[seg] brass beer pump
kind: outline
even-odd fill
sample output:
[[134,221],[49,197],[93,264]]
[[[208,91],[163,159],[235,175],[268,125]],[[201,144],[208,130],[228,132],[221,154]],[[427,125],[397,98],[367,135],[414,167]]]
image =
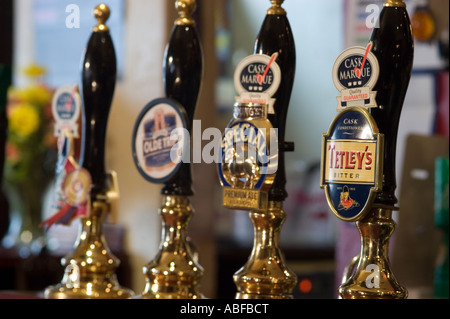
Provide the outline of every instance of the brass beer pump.
[[[237,288],[236,299],[293,299],[292,292],[298,278],[287,266],[279,244],[281,228],[286,218],[283,203],[288,194],[285,188],[286,181],[284,153],[293,150],[293,143],[284,141],[287,112],[295,74],[296,54],[294,40],[286,12],[281,6],[284,1],[271,0],[272,7],[268,10],[254,47],[254,54],[243,60],[236,70],[235,77],[235,85],[240,94],[240,101],[235,104],[234,117],[226,129],[232,132],[237,130],[248,136],[244,148],[245,160],[240,163],[237,159],[242,139],[237,138],[238,134],[234,138],[233,160],[227,159],[228,150],[222,150],[224,157],[219,165],[219,175],[223,189],[223,205],[228,208],[247,211],[253,224],[254,233],[253,248],[246,264],[232,276]],[[267,143],[263,147],[269,149],[275,145],[277,156],[270,152],[265,160],[276,160],[276,173],[264,173],[265,166],[256,164],[264,162],[263,158],[256,160],[249,155],[252,149],[259,154],[262,142],[252,145],[253,135],[258,135],[258,141],[263,140]],[[244,79],[256,76],[259,84],[257,91],[262,93],[257,100],[251,101],[250,95],[254,94],[254,83],[249,85]],[[256,69],[262,65],[266,71],[265,74],[270,76],[266,78],[261,74],[246,74],[247,70]],[[229,133],[225,133],[223,145],[232,145]],[[248,168],[249,161],[253,162],[253,167],[250,173]],[[260,132],[274,132],[274,128],[278,133],[265,134]],[[246,171],[247,176],[244,180],[242,171]],[[258,186],[266,175],[263,186]],[[249,201],[249,198],[257,198],[256,202]]]
[[80,173],[73,179],[83,184],[86,197],[86,215],[82,217],[80,231],[73,252],[64,257],[61,262],[65,269],[65,273],[62,280],[59,284],[46,288],[44,294],[47,299],[88,299],[92,298],[103,299],[117,298],[128,299],[134,294],[131,290],[120,286],[115,273],[116,269],[121,261],[111,253],[103,235],[102,228],[104,219],[109,214],[113,215],[117,204],[118,191],[117,186],[117,177],[115,172],[105,172],[105,143],[107,122],[114,91],[116,79],[116,58],[113,44],[108,28],[105,24],[110,14],[110,9],[104,4],[100,4],[93,11],[98,23],[94,28],[86,48],[82,69],[82,96],[83,100],[82,117],[82,144],[79,169],[75,170]]
[[[396,224],[392,217],[393,211],[399,210],[395,194],[396,184],[395,167],[397,134],[400,116],[412,71],[414,48],[412,30],[405,3],[399,0],[389,0],[385,2],[379,18],[379,27],[374,28],[366,54],[367,62],[372,53],[376,59],[370,61],[372,70],[377,71],[374,64],[379,64],[379,77],[373,89],[376,93],[376,101],[378,106],[359,111],[351,108],[342,112],[340,118],[350,119],[353,114],[366,114],[360,119],[364,118],[373,123],[372,127],[383,137],[379,152],[379,185],[374,187],[375,191],[368,201],[366,207],[357,216],[343,215],[346,210],[341,208],[333,211],[343,221],[355,222],[361,236],[361,250],[359,256],[355,256],[345,271],[339,291],[340,298],[347,299],[406,299],[408,294],[407,290],[399,284],[394,275],[389,260],[389,240],[395,229]],[[352,189],[351,185],[342,189],[341,202],[350,212],[350,199],[352,192],[356,196],[361,185],[357,185]],[[362,152],[347,149],[340,154],[358,154],[353,158],[358,158]],[[324,161],[324,156],[322,162],[323,170],[329,165],[337,167],[329,159]],[[330,152],[339,141],[323,149],[324,153]],[[349,161],[345,164],[352,168],[352,157],[348,157]],[[332,196],[327,200],[332,207]],[[353,175],[361,174],[364,167]],[[362,140],[361,144],[366,145],[367,140]],[[339,161],[336,154],[334,163]],[[333,126],[340,121],[335,119]],[[326,186],[327,190],[334,186]],[[372,158],[375,162],[375,153]],[[357,125],[362,125],[360,120]],[[362,208],[363,203],[359,202]]]
[[[150,182],[163,184],[162,191],[162,205],[159,211],[162,221],[162,230],[159,251],[153,260],[143,267],[146,283],[144,290],[137,298],[150,299],[199,299],[204,297],[198,288],[203,274],[203,268],[199,264],[187,233],[188,224],[194,213],[189,197],[193,195],[191,166],[189,161],[175,161],[169,156],[170,148],[159,147],[163,144],[157,142],[161,136],[169,136],[177,128],[181,128],[190,133],[202,79],[203,65],[203,55],[201,45],[192,14],[196,8],[196,0],[179,0],[174,3],[179,16],[175,21],[165,53],[163,73],[166,96],[151,102],[143,109],[136,122],[133,140],[133,155],[139,172]],[[142,144],[156,146],[151,149],[140,149]],[[186,136],[183,145],[188,149],[190,142]],[[139,137],[142,131],[146,131],[144,136]],[[145,159],[139,160],[142,155]]]

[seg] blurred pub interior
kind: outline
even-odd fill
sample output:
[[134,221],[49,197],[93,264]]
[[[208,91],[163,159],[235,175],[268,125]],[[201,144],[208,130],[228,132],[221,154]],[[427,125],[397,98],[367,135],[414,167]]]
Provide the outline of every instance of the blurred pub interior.
[[[335,299],[344,268],[360,250],[360,239],[355,225],[339,221],[329,210],[320,182],[320,157],[322,136],[335,116],[337,91],[332,82],[331,73],[334,61],[345,48],[357,45],[366,46],[371,33],[366,23],[375,11],[365,11],[370,4],[381,8],[384,1],[374,0],[285,0],[284,5],[294,34],[297,51],[296,77],[288,114],[286,140],[295,142],[295,151],[287,154],[287,188],[289,195],[284,207],[287,217],[282,229],[280,244],[288,265],[299,277],[294,293],[296,299]],[[397,191],[400,209],[395,216],[397,226],[390,247],[391,262],[397,279],[409,290],[409,298],[434,298],[434,270],[442,258],[445,232],[448,240],[448,184],[446,189],[447,225],[444,231],[435,225],[435,173],[434,162],[437,157],[448,158],[449,110],[448,93],[448,0],[407,0],[408,11],[416,29],[414,69],[400,121],[397,151]],[[120,284],[141,293],[146,282],[141,268],[155,257],[159,247],[161,222],[158,211],[161,204],[160,185],[148,183],[137,172],[131,156],[131,134],[138,114],[149,101],[163,96],[162,65],[164,51],[176,14],[173,0],[105,0],[111,11],[109,25],[117,54],[118,78],[108,124],[106,151],[106,167],[118,173],[120,194],[118,221],[104,226],[108,244],[121,263],[117,273]],[[11,86],[17,89],[30,85],[30,70],[41,70],[39,80],[51,89],[79,83],[81,56],[95,21],[91,10],[101,1],[87,0],[1,0],[0,8],[0,71],[11,69]],[[269,0],[197,0],[196,21],[202,43],[205,63],[201,93],[194,120],[201,120],[201,128],[218,127],[222,132],[231,118],[235,95],[233,72],[239,61],[252,53],[256,36],[270,4]],[[200,288],[207,298],[233,298],[236,291],[232,275],[244,265],[251,252],[253,237],[253,228],[247,213],[223,208],[216,164],[193,163],[195,195],[191,198],[195,213],[189,225],[189,235],[198,252],[199,263],[205,268]],[[36,296],[48,286],[60,282],[64,270],[59,260],[73,248],[79,224],[76,219],[70,226],[56,225],[46,232],[37,226],[48,217],[54,182],[49,182],[45,189],[42,210],[28,230],[21,226],[21,217],[14,210],[5,187],[2,193],[0,216],[0,291]],[[6,107],[0,102],[2,155],[9,156],[6,145]],[[431,20],[418,21],[424,11]],[[433,31],[419,33],[430,23]],[[75,12],[72,5],[79,10],[79,16],[69,16]],[[1,89],[8,80],[3,77]]]

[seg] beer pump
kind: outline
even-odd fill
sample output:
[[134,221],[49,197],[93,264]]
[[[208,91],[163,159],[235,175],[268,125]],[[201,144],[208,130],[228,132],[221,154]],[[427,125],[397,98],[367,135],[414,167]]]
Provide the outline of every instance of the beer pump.
[[161,191],[163,203],[159,211],[162,221],[161,243],[156,257],[145,266],[143,270],[146,277],[146,285],[142,294],[135,298],[154,299],[193,299],[204,298],[199,289],[199,282],[203,274],[203,269],[198,263],[193,246],[187,236],[187,226],[194,212],[189,199],[194,193],[192,185],[192,173],[189,156],[190,138],[193,118],[201,85],[203,68],[203,52],[192,14],[196,8],[196,0],[176,0],[175,6],[179,16],[175,21],[165,53],[163,72],[165,91],[166,96],[149,102],[140,113],[136,122],[133,135],[132,152],[137,169],[148,182],[164,184]]
[[[82,78],[81,93],[83,102],[82,117],[82,145],[79,165],[69,156],[70,161],[66,176],[61,184],[67,208],[75,208],[71,211],[81,219],[81,227],[73,252],[64,257],[61,262],[66,269],[61,283],[47,288],[44,293],[46,298],[52,299],[115,298],[129,299],[134,293],[130,290],[119,285],[115,272],[121,261],[111,253],[103,235],[102,227],[105,217],[109,214],[113,217],[117,207],[118,191],[117,176],[115,172],[105,172],[105,143],[107,122],[115,87],[116,77],[116,57],[112,40],[109,29],[105,24],[110,14],[110,9],[104,4],[99,4],[93,11],[98,23],[94,28],[87,45],[82,66]],[[65,147],[70,155],[73,145],[73,141],[70,134],[64,135]]]
[[284,152],[293,151],[294,144],[284,140],[287,114],[295,73],[296,57],[295,44],[286,11],[282,6],[283,0],[271,0],[272,7],[268,10],[254,46],[254,54],[243,59],[236,69],[234,79],[236,89],[239,95],[235,104],[233,118],[225,131],[222,144],[222,160],[218,165],[219,178],[223,189],[223,206],[231,209],[248,211],[254,228],[254,238],[252,252],[246,264],[234,274],[233,278],[237,288],[236,299],[293,299],[292,291],[297,281],[296,275],[287,267],[279,245],[281,228],[286,218],[286,214],[283,210],[283,202],[288,195],[285,187],[286,181]]
[[412,30],[405,3],[400,0],[389,0],[385,2],[379,18],[379,27],[374,29],[367,47],[353,47],[346,50],[339,56],[333,68],[333,81],[341,94],[338,98],[338,114],[331,124],[328,132],[323,135],[322,151],[321,186],[325,191],[329,206],[334,214],[343,221],[355,222],[361,236],[361,248],[360,255],[355,257],[347,268],[339,292],[340,298],[347,299],[402,299],[407,298],[407,290],[398,283],[392,272],[388,256],[389,240],[394,231],[396,225],[392,217],[393,211],[397,210],[395,165],[397,136],[400,116],[412,71],[414,48]]

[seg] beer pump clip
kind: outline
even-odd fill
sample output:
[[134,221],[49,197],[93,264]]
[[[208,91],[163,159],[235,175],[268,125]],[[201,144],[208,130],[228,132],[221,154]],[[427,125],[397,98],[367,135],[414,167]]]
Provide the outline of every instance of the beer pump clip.
[[73,177],[73,171],[79,168],[76,161],[75,148],[75,139],[79,138],[79,121],[81,110],[81,100],[77,85],[64,85],[57,89],[52,100],[52,113],[54,121],[54,134],[57,139],[58,154],[55,172],[55,183],[54,198],[51,207],[52,214],[49,218],[41,223],[41,226],[46,226],[47,230],[54,224],[58,224],[69,225],[75,218],[86,216],[86,209],[85,204],[86,196],[89,191],[90,183],[89,179],[80,180],[79,183]]
[[370,42],[367,47],[352,47],[345,50],[338,57],[333,67],[333,82],[341,95],[337,97],[338,104],[337,108],[338,114],[330,126],[328,133],[323,135],[322,144],[322,150],[321,187],[324,189],[329,206],[334,214],[342,220],[352,222],[360,219],[370,210],[376,193],[381,191],[382,181],[384,141],[384,135],[379,133],[378,125],[367,109],[377,107],[376,94],[373,90],[378,80],[380,70],[377,58],[371,51],[374,43]]
[[268,193],[273,183],[278,166],[278,135],[268,118],[268,114],[274,114],[274,105],[276,101],[273,97],[279,88],[281,81],[281,70],[276,61],[280,53],[276,52],[270,56],[263,54],[253,54],[243,59],[236,68],[234,74],[234,80],[235,88],[239,95],[235,98],[236,102],[234,106],[233,118],[229,123],[223,136],[221,160],[218,164],[219,179],[223,188],[223,206],[230,209],[263,211],[268,209]]

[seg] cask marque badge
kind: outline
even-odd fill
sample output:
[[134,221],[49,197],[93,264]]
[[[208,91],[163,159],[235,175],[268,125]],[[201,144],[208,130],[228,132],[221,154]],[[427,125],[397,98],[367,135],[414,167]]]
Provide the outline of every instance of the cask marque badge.
[[350,47],[340,54],[333,67],[333,71],[332,75],[335,86],[342,94],[337,97],[338,103],[337,110],[339,111],[347,107],[356,107],[373,108],[377,107],[376,96],[376,92],[372,91],[378,80],[379,74],[379,64],[377,58],[371,51],[373,46],[371,41],[366,48],[362,47]]
[[268,104],[268,114],[274,114],[274,105],[275,101],[272,97],[277,91],[281,82],[281,70],[276,61],[278,57],[278,53],[275,53],[271,56],[263,54],[257,54],[251,55],[243,59],[236,68],[234,75],[234,82],[236,90],[240,96],[236,98],[236,102],[241,103],[245,103]]

